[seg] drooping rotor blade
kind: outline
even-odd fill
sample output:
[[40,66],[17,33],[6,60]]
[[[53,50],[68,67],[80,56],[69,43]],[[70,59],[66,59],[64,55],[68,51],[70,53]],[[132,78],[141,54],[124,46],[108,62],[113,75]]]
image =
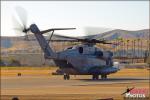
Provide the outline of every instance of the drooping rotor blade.
[[105,42],[102,44],[112,44],[114,43]]
[[72,30],[77,28],[51,28],[53,29],[48,29],[40,32],[43,33],[41,34],[47,33],[51,31],[60,30]]
[[[107,40],[102,39],[102,40],[93,39],[85,38],[85,39],[81,37],[71,37],[59,35],[54,34],[56,35],[53,35],[57,38],[58,37],[59,38],[63,38],[68,40],[65,41],[73,41],[77,42],[90,43],[96,43],[109,44],[113,44],[105,41]],[[62,39],[62,40],[63,40],[64,39]]]
[[79,42],[76,40],[50,40],[53,42]]

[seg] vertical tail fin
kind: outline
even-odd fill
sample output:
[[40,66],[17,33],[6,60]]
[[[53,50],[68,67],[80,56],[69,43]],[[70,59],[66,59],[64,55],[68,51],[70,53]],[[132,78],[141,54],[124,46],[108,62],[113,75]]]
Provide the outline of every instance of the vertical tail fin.
[[44,37],[41,33],[37,26],[34,24],[33,23],[30,27],[32,34],[33,32],[36,38],[39,43],[39,44],[45,55],[45,57],[53,57],[54,53],[52,49],[49,45]]

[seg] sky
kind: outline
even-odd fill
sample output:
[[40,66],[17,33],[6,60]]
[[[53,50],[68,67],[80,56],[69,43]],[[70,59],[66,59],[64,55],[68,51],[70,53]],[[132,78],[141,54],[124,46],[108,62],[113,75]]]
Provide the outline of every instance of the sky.
[[19,6],[25,9],[27,13],[28,21],[27,19],[27,24],[28,26],[33,23],[35,23],[39,28],[41,30],[52,28],[65,28],[69,27],[78,28],[75,30],[65,31],[59,31],[58,33],[65,35],[74,36],[86,35],[84,28],[87,27],[93,27],[107,29],[109,30],[114,29],[135,30],[148,29],[149,27],[149,1],[1,1],[1,35],[4,36],[14,36],[19,35],[18,32],[14,31],[16,27],[12,21],[12,16],[14,15],[19,22],[21,23],[21,21],[18,16],[15,10],[15,6]]

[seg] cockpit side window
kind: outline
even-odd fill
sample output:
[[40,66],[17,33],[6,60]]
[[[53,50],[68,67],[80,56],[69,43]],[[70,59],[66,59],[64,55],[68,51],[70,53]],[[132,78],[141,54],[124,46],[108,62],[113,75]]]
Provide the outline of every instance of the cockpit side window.
[[68,47],[67,49],[72,49],[72,47]]
[[83,52],[83,47],[79,47],[78,49],[80,54],[84,53]]

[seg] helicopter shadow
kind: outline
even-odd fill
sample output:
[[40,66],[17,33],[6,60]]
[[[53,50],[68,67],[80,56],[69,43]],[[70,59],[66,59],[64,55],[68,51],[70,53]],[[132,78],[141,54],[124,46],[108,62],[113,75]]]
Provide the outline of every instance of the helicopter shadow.
[[107,79],[101,79],[97,80],[89,79],[74,79],[77,80],[89,82],[120,82],[133,81],[146,81],[150,80],[150,78],[109,78]]

